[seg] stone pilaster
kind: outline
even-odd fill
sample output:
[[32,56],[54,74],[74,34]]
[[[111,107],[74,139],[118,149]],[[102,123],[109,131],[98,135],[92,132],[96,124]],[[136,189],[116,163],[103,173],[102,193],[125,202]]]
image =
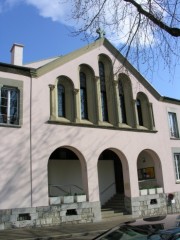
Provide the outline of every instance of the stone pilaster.
[[115,92],[114,90],[115,94],[115,100],[116,114],[116,118],[117,126],[119,126],[122,121],[122,118],[120,108],[119,93],[118,85],[118,81],[116,79],[114,82],[114,86]]
[[100,79],[99,77],[95,77],[96,83],[96,95],[97,103],[96,101],[97,111],[97,122],[98,124],[102,123],[102,116],[101,101],[101,96],[100,83]]
[[79,123],[81,118],[80,109],[80,93],[79,89],[74,89],[74,95],[75,109],[75,120],[73,120],[77,123]]
[[51,84],[49,84],[50,94],[50,120],[54,120],[56,115],[55,106],[55,99],[54,95],[55,85]]

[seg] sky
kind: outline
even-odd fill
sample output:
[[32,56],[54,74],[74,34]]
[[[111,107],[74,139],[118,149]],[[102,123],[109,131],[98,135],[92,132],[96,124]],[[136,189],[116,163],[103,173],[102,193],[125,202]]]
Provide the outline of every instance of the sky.
[[[64,55],[70,52],[78,49],[88,44],[88,41],[83,40],[82,36],[72,36],[71,32],[74,22],[67,19],[68,6],[65,7],[60,4],[61,0],[0,0],[0,62],[10,63],[10,50],[14,42],[15,43],[24,44],[24,52],[23,61],[26,63],[57,56]],[[162,65],[154,74],[148,74],[144,76],[154,88],[163,96],[180,99],[180,66],[177,65],[173,75],[169,73]],[[107,39],[110,40],[108,37],[107,35]]]

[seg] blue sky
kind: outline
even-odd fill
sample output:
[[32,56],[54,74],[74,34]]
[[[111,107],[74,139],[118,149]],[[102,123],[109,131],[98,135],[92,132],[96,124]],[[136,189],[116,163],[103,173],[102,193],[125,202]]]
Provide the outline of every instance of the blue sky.
[[[10,50],[13,43],[19,43],[24,45],[24,63],[32,62],[38,60],[56,56],[63,55],[79,48],[87,44],[87,42],[82,40],[82,36],[73,37],[70,32],[73,22],[68,22],[64,15],[65,11],[60,4],[57,5],[58,0],[0,0],[0,62],[10,63]],[[147,74],[145,77],[161,95],[178,99],[180,99],[180,66],[177,65],[173,77],[168,71],[161,66],[158,71],[153,74]],[[53,6],[52,2],[57,2]],[[49,2],[52,5],[49,7]]]

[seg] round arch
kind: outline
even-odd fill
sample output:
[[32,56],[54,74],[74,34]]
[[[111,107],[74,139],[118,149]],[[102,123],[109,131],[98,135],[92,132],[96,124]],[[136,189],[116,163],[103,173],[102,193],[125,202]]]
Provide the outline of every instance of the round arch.
[[101,152],[99,156],[98,161],[98,169],[99,187],[99,191],[101,204],[103,204],[109,200],[112,196],[116,194],[120,194],[124,196],[130,196],[130,191],[131,193],[130,187],[129,168],[127,160],[125,156],[120,150],[113,148],[108,148]]
[[117,123],[116,114],[116,109],[115,105],[116,103],[114,91],[115,91],[114,86],[114,79],[113,64],[111,58],[105,54],[101,54],[99,55],[98,56],[99,73],[100,81],[100,89],[102,98],[101,99],[101,105],[102,117],[102,121],[108,122],[113,125],[114,125]]
[[69,146],[62,146],[57,148],[53,151],[49,157],[47,169],[48,169],[48,180],[49,192],[49,196],[55,196],[64,194],[65,195],[71,193],[71,194],[80,193],[87,193],[87,171],[86,164],[85,160],[83,156],[76,148]]
[[152,129],[153,127],[153,122],[151,114],[151,110],[149,100],[146,94],[142,92],[139,92],[137,93],[136,102],[137,111],[138,123],[141,127],[142,126],[146,127],[148,129]]
[[[68,119],[66,120],[73,121],[74,121],[75,115],[75,104],[73,92],[74,90],[74,84],[72,80],[68,77],[64,75],[60,75],[56,80],[55,91],[56,91],[55,95],[57,96],[56,105],[57,103],[56,112],[58,113],[56,113],[58,117],[61,117],[59,114],[59,110],[60,112],[62,108],[64,108],[64,113],[62,117]],[[64,89],[64,93],[62,98],[61,92],[58,91],[58,85],[62,85]],[[63,107],[62,106],[63,104]]]
[[111,59],[108,55],[101,53],[103,54],[99,54],[98,57],[98,61],[103,61],[106,65],[108,63],[112,65],[112,60]]
[[80,64],[79,67],[79,71],[83,71],[87,72],[95,77],[95,73],[94,70],[90,65],[83,63],[84,64]]
[[55,83],[56,86],[58,83],[64,83],[65,85],[65,82],[70,85],[71,85],[74,90],[74,81],[73,83],[72,79],[65,75],[61,75],[57,77]]
[[150,149],[143,149],[139,154],[137,160],[137,168],[138,174],[139,188],[145,188],[156,187],[158,186],[163,187],[163,180],[162,167],[160,159],[157,153],[154,151]]
[[[95,79],[95,75],[94,71],[91,66],[90,66],[86,64],[83,64],[79,65],[79,77],[80,93],[80,103],[81,111],[83,110],[83,112],[81,112],[81,118],[82,120],[82,113],[86,112],[85,116],[86,115],[85,119],[88,120],[93,123],[96,124],[97,122],[96,110],[94,106],[96,106],[96,90],[95,83],[96,85]],[[85,77],[85,82],[84,86],[81,86],[80,75],[80,73],[83,73]],[[84,107],[81,106],[84,104]]]

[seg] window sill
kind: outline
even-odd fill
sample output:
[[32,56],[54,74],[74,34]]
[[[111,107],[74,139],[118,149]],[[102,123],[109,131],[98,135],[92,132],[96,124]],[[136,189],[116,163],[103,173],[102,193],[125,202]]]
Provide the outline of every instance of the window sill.
[[176,184],[180,184],[180,180],[176,180]]
[[99,121],[98,125],[101,126],[109,127],[113,127],[113,125],[111,123],[103,121]]
[[82,119],[78,122],[81,124],[93,125],[93,123],[87,120],[83,119]]
[[70,123],[70,122],[71,121],[66,118],[60,117],[55,118],[57,117],[53,118],[52,118],[48,121],[52,122],[50,121],[55,122],[53,121],[57,122]]
[[138,129],[147,130],[149,129],[143,126],[138,125],[137,128]]
[[180,140],[180,138],[179,137],[175,138],[177,137],[170,137],[170,140]]
[[13,128],[21,128],[21,125],[9,124],[0,123],[0,127],[4,127]]
[[126,131],[141,132],[151,133],[153,134],[158,132],[154,130],[145,129],[141,129],[128,127],[120,127],[114,126],[111,124],[107,122],[99,122],[97,125],[91,122],[80,122],[80,120],[77,122],[72,122],[66,119],[52,118],[48,120],[47,123],[52,124],[66,125],[70,126],[79,127],[86,127],[93,128],[106,129],[111,130]]
[[118,123],[118,127],[123,128],[132,128],[132,127],[124,123]]

